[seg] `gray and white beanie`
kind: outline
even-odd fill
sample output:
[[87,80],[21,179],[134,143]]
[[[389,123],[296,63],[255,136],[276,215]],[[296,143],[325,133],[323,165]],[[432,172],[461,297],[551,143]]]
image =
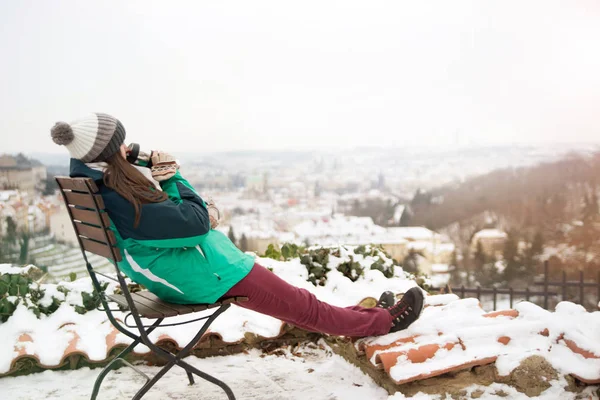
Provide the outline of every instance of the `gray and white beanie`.
[[51,130],[51,135],[53,140],[56,144],[66,146],[72,158],[78,159],[85,163],[104,161],[119,151],[120,146],[124,142],[126,133],[124,128],[120,121],[110,115],[99,113],[94,113],[70,123],[61,122],[57,122]]

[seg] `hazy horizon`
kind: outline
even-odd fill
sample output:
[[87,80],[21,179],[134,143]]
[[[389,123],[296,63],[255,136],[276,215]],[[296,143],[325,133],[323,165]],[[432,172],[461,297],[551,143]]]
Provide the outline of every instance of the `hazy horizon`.
[[279,2],[192,2],[108,1],[4,2],[0,4],[0,49],[3,55],[0,96],[2,153],[67,153],[50,140],[49,129],[58,120],[70,121],[90,112],[108,112],[121,120],[127,129],[127,141],[140,142],[143,147],[186,153],[256,150],[377,147],[460,147],[521,144],[600,143],[600,122],[596,114],[600,98],[600,4],[592,1],[491,2],[471,1],[415,3],[379,2],[304,2],[299,5]]

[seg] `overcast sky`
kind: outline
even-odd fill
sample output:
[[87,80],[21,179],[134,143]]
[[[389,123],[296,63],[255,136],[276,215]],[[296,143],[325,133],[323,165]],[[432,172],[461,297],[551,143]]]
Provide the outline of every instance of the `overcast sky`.
[[600,1],[371,1],[209,1],[7,1],[0,1],[0,152],[64,152],[50,140],[49,130],[56,120],[70,121],[90,112],[106,112],[120,119],[127,129],[127,141],[141,142],[143,147],[177,151],[207,151],[376,145],[391,146],[580,142],[600,142]]

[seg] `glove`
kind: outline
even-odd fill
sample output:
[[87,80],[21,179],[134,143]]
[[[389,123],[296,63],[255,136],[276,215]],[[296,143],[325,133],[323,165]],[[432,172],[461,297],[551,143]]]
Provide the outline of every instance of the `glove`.
[[211,225],[211,229],[215,229],[219,224],[220,220],[221,217],[220,212],[216,206],[215,205],[212,199],[210,199],[207,204],[207,208],[209,216],[210,223]]
[[158,151],[153,151],[151,158],[152,162],[151,173],[152,177],[157,181],[164,181],[170,178],[176,174],[179,168],[177,161],[173,156],[167,153]]

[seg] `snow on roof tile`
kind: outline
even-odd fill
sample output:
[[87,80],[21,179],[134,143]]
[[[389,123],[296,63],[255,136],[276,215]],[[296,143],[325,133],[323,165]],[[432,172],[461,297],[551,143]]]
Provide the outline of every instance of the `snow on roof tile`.
[[[11,375],[18,371],[18,363],[24,359],[29,359],[43,369],[55,369],[63,366],[76,356],[82,356],[90,363],[106,363],[117,347],[123,347],[131,343],[131,339],[119,332],[105,317],[105,313],[95,310],[80,316],[79,322],[73,315],[73,322],[63,323],[56,329],[32,317],[29,322],[27,332],[23,332],[14,337],[13,349],[6,348],[0,355],[0,377]],[[236,325],[245,326],[245,331],[236,330],[231,321],[222,323],[218,331],[209,329],[194,347],[194,349],[212,349],[217,350],[243,343],[251,346],[257,343],[280,338],[291,330],[290,326],[280,321],[272,319],[277,323],[255,330],[247,319],[241,319]],[[200,328],[200,324],[190,324],[187,329],[180,326],[176,329],[168,328],[158,328],[159,333],[149,335],[154,343],[164,348],[182,349]],[[151,359],[154,357],[146,346],[140,344],[134,350],[133,357]],[[16,314],[30,314],[23,306]],[[247,309],[237,314],[232,306],[233,314],[246,315]],[[214,330],[218,318],[212,326]],[[17,315],[17,319],[23,320]]]
[[398,385],[494,362],[501,376],[507,375],[526,357],[536,354],[546,358],[557,371],[571,375],[588,384],[600,384],[600,312],[588,313],[582,307],[566,302],[560,303],[554,312],[549,312],[531,303],[525,302],[519,303],[516,309],[485,313],[476,299],[458,299],[453,295],[428,296],[426,306],[420,319],[407,330],[380,337],[360,340],[356,343],[356,351],[363,354],[373,367],[385,370],[391,380]]

